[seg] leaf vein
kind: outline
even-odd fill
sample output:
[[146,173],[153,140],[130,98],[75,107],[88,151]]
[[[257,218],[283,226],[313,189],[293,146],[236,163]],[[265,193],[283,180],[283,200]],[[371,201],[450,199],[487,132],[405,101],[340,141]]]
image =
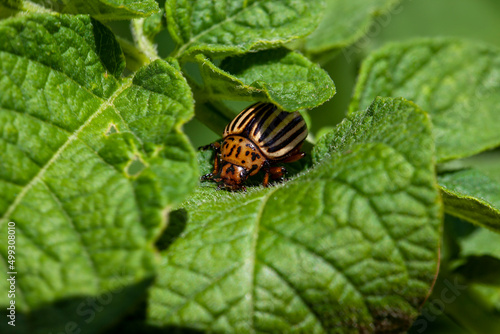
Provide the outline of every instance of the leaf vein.
[[0,222],[5,219],[9,217],[35,183],[40,180],[51,165],[56,162],[69,145],[77,139],[79,134],[86,129],[89,124],[105,110],[105,108],[112,106],[115,98],[131,85],[131,81],[127,84],[125,84],[115,91],[111,97],[107,100],[103,102],[99,108],[84,122],[80,128],[75,131],[72,135],[68,137],[64,144],[56,151],[52,157],[40,170],[32,179],[22,190],[18,195],[11,205],[9,206],[4,215],[0,218]]
[[254,310],[255,306],[255,286],[256,272],[255,268],[256,264],[257,248],[258,239],[259,235],[260,223],[265,206],[271,195],[275,193],[281,187],[275,187],[268,192],[262,197],[262,201],[256,216],[254,229],[252,235],[252,243],[250,249],[251,253],[249,257],[250,275],[249,275],[251,279],[250,284],[251,292],[250,305],[249,309],[250,309],[252,313],[250,318],[251,320],[251,328],[254,328],[254,324],[255,320],[254,318],[255,314]]
[[186,51],[187,48],[197,40],[204,36],[205,35],[226,23],[230,22],[235,20],[237,16],[245,11],[249,10],[249,9],[258,5],[260,5],[258,1],[255,2],[247,7],[242,8],[231,16],[227,17],[223,20],[213,25],[209,28],[196,35],[192,36],[184,45],[180,47],[173,57],[177,58]]
[[[264,227],[271,232],[275,233],[285,239],[289,241],[295,245],[307,251],[313,255],[321,259],[326,263],[330,265],[332,269],[334,269],[339,275],[345,279],[346,283],[348,283],[359,296],[363,297],[364,295],[354,283],[349,276],[346,275],[334,262],[329,259],[325,258],[322,254],[318,253],[315,249],[303,244],[298,240],[292,237],[288,236],[284,234],[280,231],[273,229],[268,226]],[[366,302],[365,305],[368,309]]]
[[[193,299],[207,290],[212,287],[223,279],[229,276],[237,270],[241,268],[241,266],[236,265],[223,272],[219,276],[215,278],[207,285],[202,287],[202,288],[195,291],[189,295],[185,295],[180,292],[175,290],[170,287],[165,287],[170,291],[184,298],[185,298],[185,302],[170,310],[170,315],[174,314],[180,310],[184,307],[191,301],[196,302],[194,303],[200,304]],[[192,271],[190,268],[180,266],[177,264],[173,264],[178,267],[183,268],[194,273],[198,273],[196,271]],[[157,302],[162,303],[162,301],[160,300]],[[209,313],[213,315],[213,313],[209,311]],[[205,306],[200,305],[205,309]]]
[[300,291],[296,289],[293,285],[286,277],[286,275],[282,274],[280,271],[275,268],[270,264],[261,261],[268,269],[275,273],[277,277],[281,279],[288,287],[296,293],[296,295],[303,303],[309,311],[309,315],[310,314],[315,318],[317,322],[320,326],[324,333],[328,333],[329,332],[321,320],[321,315],[317,313],[314,309],[314,308],[301,293]]
[[70,224],[71,228],[75,231],[76,236],[80,243],[83,247],[85,256],[88,260],[91,267],[97,277],[99,277],[97,268],[93,259],[89,252],[88,246],[83,240],[81,236],[81,232],[77,228],[75,223],[65,208],[61,200],[51,188],[41,179],[40,182],[47,190],[50,195],[54,200],[61,210],[63,214],[67,219]]

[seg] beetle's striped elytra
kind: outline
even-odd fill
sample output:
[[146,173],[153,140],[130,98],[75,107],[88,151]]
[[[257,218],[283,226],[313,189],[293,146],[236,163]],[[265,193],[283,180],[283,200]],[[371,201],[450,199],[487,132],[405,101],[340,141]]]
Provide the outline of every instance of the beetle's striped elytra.
[[274,159],[278,159],[288,154],[300,144],[304,141],[308,134],[306,124],[299,112],[295,112],[291,113],[280,110],[275,105],[267,103],[258,103],[249,107],[236,116],[234,120],[227,125],[224,131],[223,138],[232,135],[241,135],[249,139],[263,151],[267,158]]
[[206,149],[210,147],[216,150],[213,173],[204,175],[203,179],[213,179],[219,183],[219,187],[224,187],[233,190],[244,189],[243,182],[250,176],[254,175],[262,169],[265,173],[264,180],[264,186],[268,186],[269,176],[274,180],[281,180],[286,169],[276,164],[297,161],[305,155],[300,149],[308,133],[306,124],[299,112],[286,112],[279,109],[274,105],[269,103],[256,103],[245,109],[239,114],[224,128],[222,145],[218,142],[202,147]]

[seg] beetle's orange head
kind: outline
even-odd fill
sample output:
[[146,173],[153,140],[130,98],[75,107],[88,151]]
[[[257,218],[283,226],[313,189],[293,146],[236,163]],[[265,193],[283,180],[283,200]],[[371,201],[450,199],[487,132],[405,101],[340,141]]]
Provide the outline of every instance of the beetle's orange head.
[[249,174],[247,170],[243,167],[227,162],[225,162],[222,166],[220,174],[221,183],[222,181],[226,187],[231,188],[238,188],[247,178]]

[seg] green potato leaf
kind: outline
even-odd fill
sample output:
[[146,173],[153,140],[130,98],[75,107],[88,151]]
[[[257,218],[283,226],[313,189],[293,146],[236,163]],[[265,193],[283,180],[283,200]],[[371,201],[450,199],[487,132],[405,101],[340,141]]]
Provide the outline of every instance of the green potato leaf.
[[[464,257],[473,256],[485,256],[496,257],[500,262],[500,235],[490,230],[482,228],[477,228],[474,232],[460,239],[460,255]],[[499,280],[496,282],[500,282],[500,278]]]
[[307,52],[315,54],[342,48],[354,43],[368,32],[375,18],[382,14],[385,16],[381,18],[381,24],[386,25],[391,16],[395,14],[390,10],[401,1],[397,0],[327,0],[326,3],[325,13],[320,22],[317,29],[310,35],[306,38],[304,47]]
[[456,262],[453,269],[453,273],[458,274],[467,284],[467,289],[473,294],[477,301],[473,305],[474,308],[478,305],[482,308],[483,314],[489,314],[491,318],[489,322],[499,328],[500,312],[500,234],[484,228],[477,228],[475,231],[459,239],[460,253],[460,257]]
[[335,94],[335,86],[328,74],[318,66],[300,54],[283,48],[279,48],[240,56],[228,57],[223,60],[219,67],[215,65],[206,57],[202,55],[196,56],[205,85],[205,92],[210,98],[221,99],[258,100],[271,102],[283,109],[289,111],[294,111],[307,108],[313,108],[325,102]]
[[142,62],[144,63],[154,60],[160,58],[157,49],[157,45],[155,42],[155,37],[161,32],[166,29],[166,21],[164,8],[163,8],[157,13],[155,13],[145,18],[135,19],[131,21],[131,30],[135,44],[134,47],[140,50],[140,51],[147,59]]
[[490,229],[500,233],[500,183],[475,169],[466,169],[447,173],[439,176],[438,180],[441,187],[445,211],[450,214]]
[[279,46],[294,39],[308,35],[314,30],[321,15],[324,3],[322,0],[282,0],[278,1],[264,0],[235,0],[230,2],[223,0],[172,0],[166,2],[166,12],[168,28],[173,39],[178,45],[173,57],[180,58],[188,58],[195,53],[201,53],[213,55],[232,55]]
[[123,20],[144,17],[148,16],[159,11],[159,7],[156,1],[152,0],[80,0],[28,0],[0,0],[7,8],[11,8],[19,10],[44,12],[49,11],[70,14],[88,14],[99,20]]
[[[120,78],[125,63],[119,45],[110,31],[97,21],[86,16],[37,14],[5,20],[0,23],[0,241],[0,267],[3,272],[17,271],[16,290],[16,308],[19,318],[20,332],[42,333],[64,331],[66,323],[73,320],[90,332],[114,321],[142,295],[155,271],[153,242],[165,226],[167,209],[182,200],[197,184],[198,175],[195,152],[179,127],[193,116],[193,102],[189,87],[179,71],[177,63],[158,60],[141,69],[131,78]],[[115,290],[122,291],[113,295],[112,302],[90,320],[87,310],[87,297],[91,300]],[[16,223],[16,269],[8,268],[7,234],[9,222]],[[6,293],[0,296],[0,304],[4,311],[9,301]],[[0,283],[0,291],[8,291],[8,283],[4,278]]]
[[367,107],[376,96],[404,97],[415,102],[431,116],[434,125],[438,162],[469,156],[500,145],[500,132],[496,121],[498,105],[500,104],[500,52],[496,48],[464,41],[445,39],[430,39],[390,45],[375,52],[364,61],[350,108],[351,113]]
[[316,333],[403,332],[409,327],[430,291],[437,270],[441,204],[434,173],[434,145],[431,134],[431,124],[426,114],[413,104],[403,99],[376,99],[367,111],[353,115],[342,123],[321,145],[321,152],[314,152],[317,162],[315,166],[286,182],[269,188],[251,187],[242,194],[215,190],[215,185],[206,183],[171,216],[161,255],[163,260],[157,280],[149,292],[148,318],[151,325],[170,330],[185,328],[222,333],[278,332],[283,333]]

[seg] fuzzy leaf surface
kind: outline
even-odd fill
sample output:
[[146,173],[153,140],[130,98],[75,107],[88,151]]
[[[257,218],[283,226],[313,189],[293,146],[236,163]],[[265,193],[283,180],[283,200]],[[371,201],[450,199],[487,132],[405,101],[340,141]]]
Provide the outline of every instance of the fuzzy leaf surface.
[[177,238],[168,233],[166,249],[161,253],[163,261],[156,284],[150,289],[148,315],[151,325],[168,328],[188,328],[211,332],[230,333],[278,332],[287,333],[344,333],[404,331],[409,327],[430,290],[437,269],[440,216],[440,200],[433,170],[434,145],[431,136],[431,125],[428,117],[413,104],[403,100],[378,99],[367,111],[356,115],[342,123],[322,145],[326,148],[315,166],[289,181],[269,188],[249,187],[246,193],[231,193],[215,190],[214,184],[206,183],[171,216],[169,229],[177,232]]
[[294,39],[306,36],[314,30],[321,16],[324,3],[322,0],[281,0],[277,1],[267,0],[168,0],[166,4],[166,11],[168,28],[174,41],[178,44],[173,57],[188,57],[194,53],[203,53],[213,55],[232,55],[279,46]]
[[[16,308],[21,332],[45,333],[50,330],[63,332],[65,324],[73,319],[86,326],[86,332],[95,332],[97,328],[114,321],[144,293],[146,280],[152,277],[155,267],[153,241],[165,224],[165,209],[183,199],[197,184],[197,166],[194,152],[179,127],[193,115],[193,104],[190,91],[176,64],[158,60],[137,72],[133,78],[120,79],[124,63],[120,47],[111,32],[97,21],[86,16],[46,15],[27,15],[0,22],[0,240],[7,240],[7,222],[14,222],[16,227],[16,272]],[[81,303],[91,297],[115,290],[121,291],[91,322],[81,314]],[[0,244],[1,271],[8,272],[7,241]],[[0,301],[3,310],[9,302],[6,294],[1,294]],[[0,290],[8,291],[7,280],[0,280]]]
[[404,97],[416,103],[431,116],[434,125],[438,162],[469,156],[500,145],[500,131],[498,131],[498,106],[500,102],[500,50],[490,46],[452,39],[430,39],[390,45],[375,52],[364,61],[350,108],[350,113],[367,107],[376,96]]
[[202,55],[196,56],[205,85],[205,91],[210,97],[219,99],[228,98],[246,100],[258,100],[271,102],[283,109],[289,111],[294,111],[307,108],[313,108],[325,102],[335,94],[335,86],[328,74],[318,66],[300,54],[283,48],[279,48],[240,56],[228,57],[224,59],[219,67],[215,65],[206,57]]
[[438,180],[441,187],[445,211],[450,214],[491,229],[500,233],[500,183],[475,169],[467,169],[448,173],[439,176]]
[[[399,11],[397,9],[391,10],[400,0],[327,0],[326,3],[325,13],[320,22],[317,29],[310,35],[306,39],[305,48],[307,52],[314,53],[319,53],[335,49],[346,47],[355,42],[368,32],[373,22],[379,15],[384,14],[380,19],[383,24],[387,24],[389,19]],[[377,26],[377,30],[383,28]]]
[[36,10],[36,6],[40,7],[39,11],[47,10],[61,13],[72,14],[88,14],[97,19],[102,20],[123,20],[144,17],[148,16],[159,11],[158,3],[153,0],[143,0],[139,1],[135,0],[73,0],[69,1],[53,0],[0,0],[0,3],[4,3],[7,8],[30,11]]

